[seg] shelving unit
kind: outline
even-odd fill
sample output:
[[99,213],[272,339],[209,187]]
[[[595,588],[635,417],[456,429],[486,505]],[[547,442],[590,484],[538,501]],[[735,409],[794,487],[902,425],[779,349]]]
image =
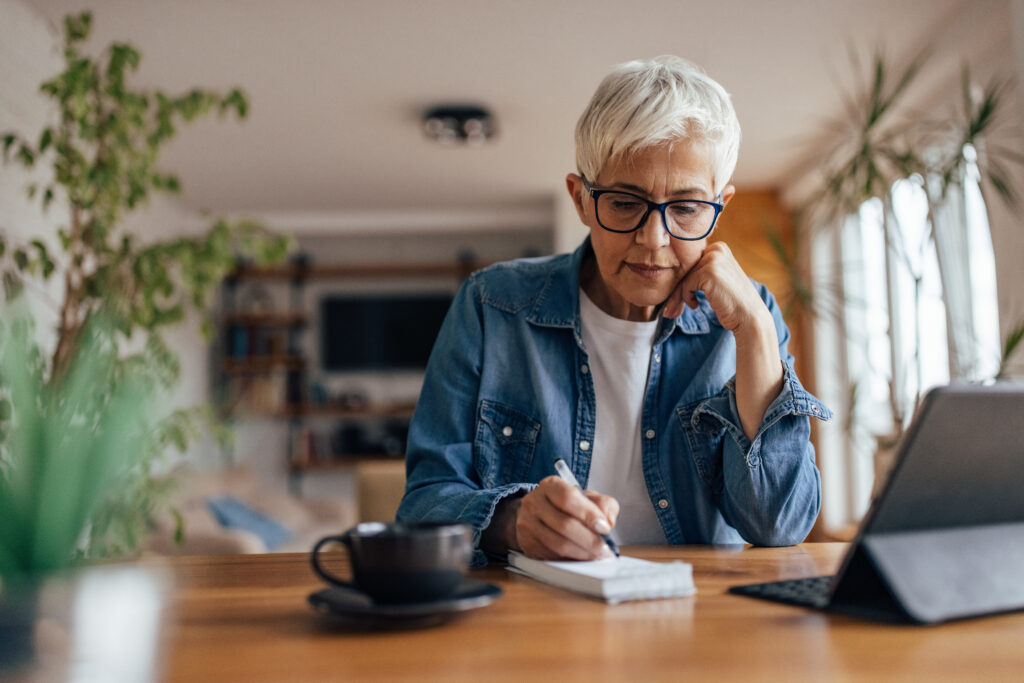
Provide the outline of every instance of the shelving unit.
[[[412,263],[336,265],[313,264],[301,255],[290,263],[273,267],[239,266],[224,282],[222,296],[221,340],[215,361],[216,394],[222,414],[227,418],[244,417],[287,421],[288,433],[287,467],[290,489],[299,494],[303,475],[318,472],[346,471],[363,462],[400,459],[404,455],[392,439],[385,453],[359,449],[359,438],[338,447],[347,424],[377,423],[407,428],[415,407],[414,402],[316,402],[310,395],[308,380],[311,364],[302,349],[299,337],[310,327],[304,297],[307,283],[314,280],[400,279],[430,277],[450,277],[458,284],[482,264],[463,259],[448,264]],[[324,425],[333,428],[335,438],[324,438]],[[282,306],[282,293],[288,305]]]
[[275,310],[267,292],[262,290],[244,305],[240,301],[239,289],[244,279],[259,280],[258,274],[242,275],[236,273],[226,278],[223,291],[222,340],[215,366],[217,371],[219,404],[225,415],[257,415],[278,413],[300,401],[306,360],[299,350],[297,338],[307,323],[300,306],[302,281],[297,279],[292,282],[289,310]]

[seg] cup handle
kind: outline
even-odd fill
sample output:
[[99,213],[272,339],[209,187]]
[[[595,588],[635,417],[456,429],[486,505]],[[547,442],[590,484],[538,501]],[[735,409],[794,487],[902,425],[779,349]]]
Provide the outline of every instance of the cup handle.
[[345,546],[347,550],[350,550],[351,539],[351,530],[341,535],[337,536],[328,536],[321,539],[316,543],[311,553],[311,564],[314,572],[327,582],[331,584],[354,590],[359,590],[351,581],[342,580],[328,571],[321,565],[319,557],[319,552],[321,548],[329,543],[335,542],[339,542]]

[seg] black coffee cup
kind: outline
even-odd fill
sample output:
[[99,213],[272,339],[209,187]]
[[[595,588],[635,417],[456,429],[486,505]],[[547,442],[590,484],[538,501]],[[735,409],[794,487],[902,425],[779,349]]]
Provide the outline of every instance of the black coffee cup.
[[[364,522],[340,535],[324,537],[317,542],[310,555],[313,570],[328,583],[365,593],[376,602],[389,604],[424,602],[440,600],[453,593],[464,578],[473,551],[471,526],[445,522]],[[345,580],[327,571],[320,563],[320,549],[330,543],[341,543],[347,549],[352,570],[352,580]]]

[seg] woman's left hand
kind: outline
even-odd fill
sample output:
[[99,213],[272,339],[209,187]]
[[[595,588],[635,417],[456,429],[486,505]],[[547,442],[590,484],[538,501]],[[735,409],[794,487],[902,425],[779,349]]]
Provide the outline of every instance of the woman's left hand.
[[767,309],[762,299],[726,244],[722,242],[715,242],[707,245],[700,259],[681,280],[663,307],[663,316],[673,318],[679,316],[686,306],[698,308],[697,291],[703,291],[722,326],[734,332],[751,321],[762,322]]
[[675,317],[683,313],[684,306],[698,307],[696,292],[703,291],[721,325],[736,336],[736,365],[735,386],[736,404],[743,430],[749,439],[754,439],[766,410],[782,388],[783,374],[776,328],[772,314],[726,244],[720,241],[707,245],[700,259],[682,279],[663,307],[663,316]]

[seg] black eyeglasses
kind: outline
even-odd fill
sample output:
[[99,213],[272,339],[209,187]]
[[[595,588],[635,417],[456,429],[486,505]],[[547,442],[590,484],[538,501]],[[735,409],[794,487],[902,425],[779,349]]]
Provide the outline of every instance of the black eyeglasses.
[[582,179],[585,187],[594,200],[597,220],[602,229],[618,233],[634,232],[646,223],[651,212],[655,209],[660,213],[663,225],[670,236],[677,239],[692,241],[703,239],[711,233],[724,206],[721,202],[722,194],[717,195],[716,202],[688,199],[657,203],[635,194],[616,190],[594,189],[584,175]]

